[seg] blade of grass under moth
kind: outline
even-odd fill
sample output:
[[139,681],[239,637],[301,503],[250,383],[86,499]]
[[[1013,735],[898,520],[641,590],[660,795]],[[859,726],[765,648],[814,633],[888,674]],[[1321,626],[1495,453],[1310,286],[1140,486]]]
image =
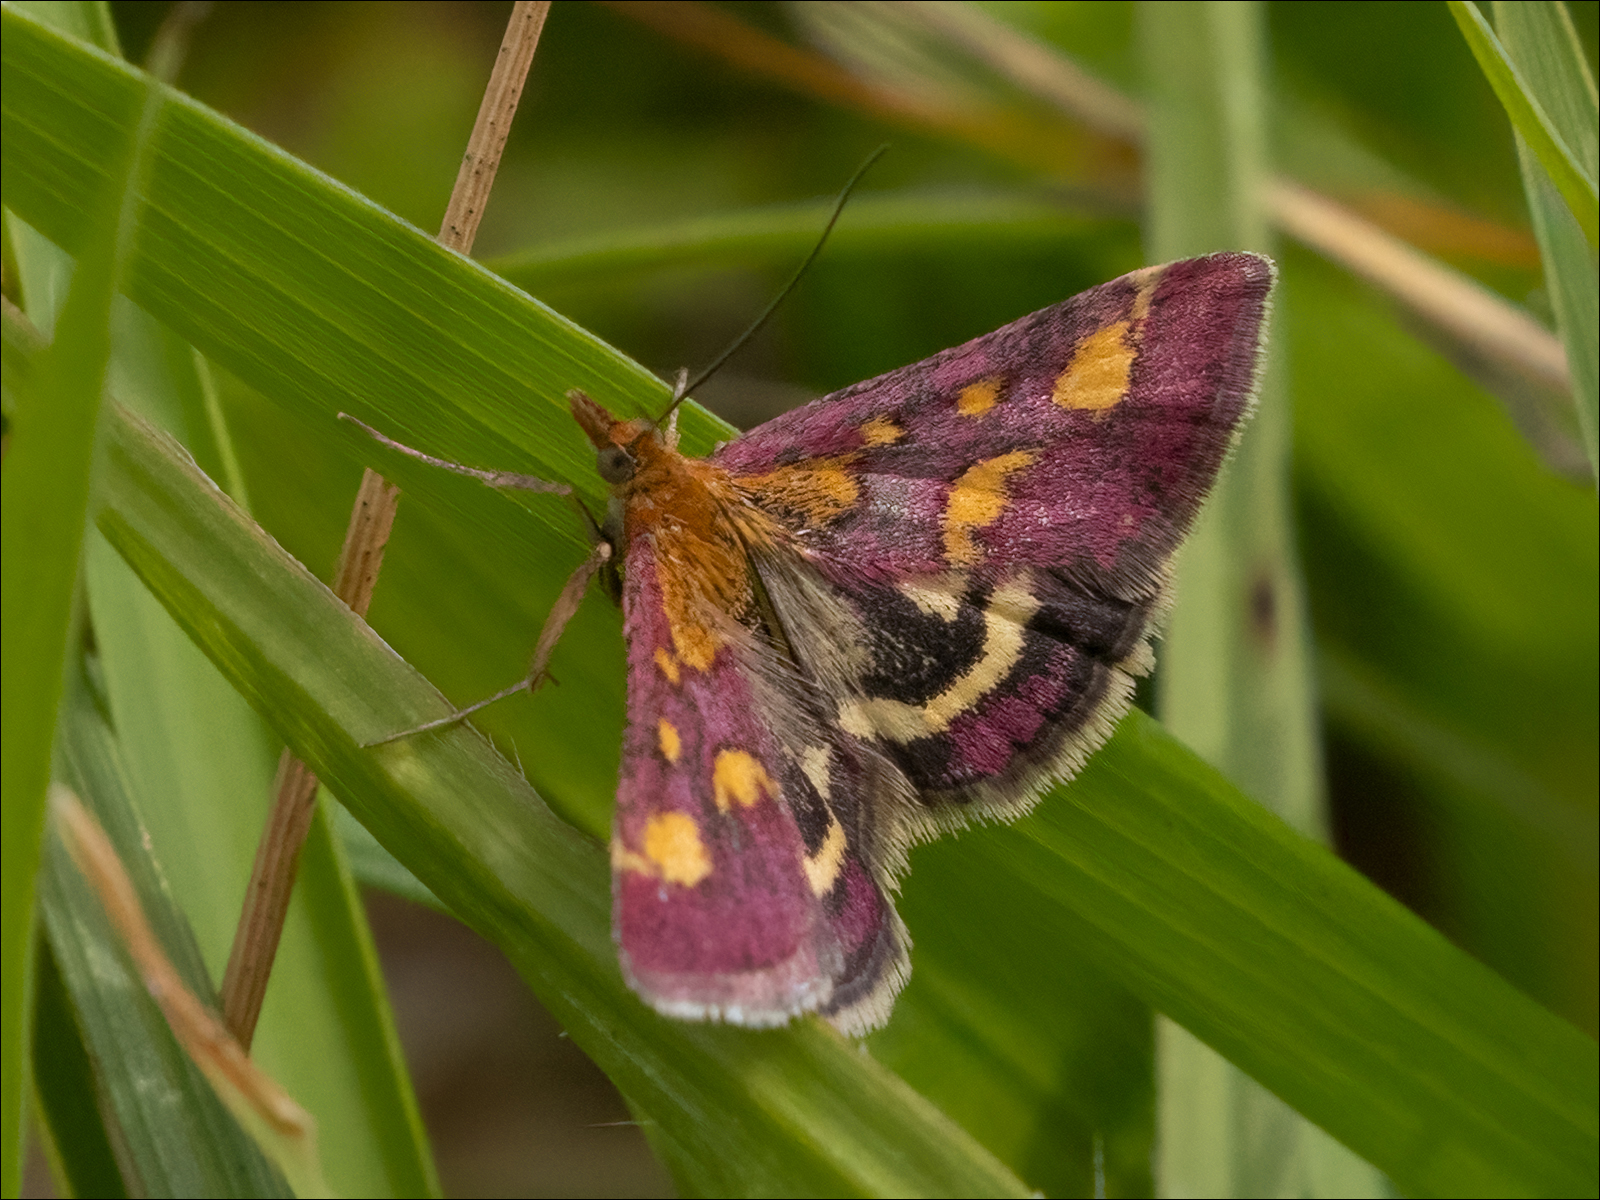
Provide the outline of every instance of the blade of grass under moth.
[[[1516,135],[1524,188],[1545,271],[1546,288],[1566,352],[1583,443],[1592,477],[1600,476],[1600,447],[1596,444],[1600,414],[1600,348],[1594,335],[1600,317],[1600,286],[1597,282],[1592,244],[1585,244],[1580,226],[1555,189],[1549,175],[1519,130]],[[1598,138],[1596,88],[1566,8],[1557,2],[1507,4],[1496,1],[1492,9],[1505,51],[1521,68],[1525,80],[1590,175],[1595,174]]]
[[[1293,552],[1288,494],[1290,423],[1281,350],[1269,353],[1257,409],[1177,561],[1177,601],[1162,642],[1157,683],[1161,716],[1174,733],[1293,827],[1311,837],[1323,834],[1321,768],[1302,585]],[[1156,4],[1140,6],[1139,28],[1148,82],[1146,160],[1148,261],[1159,262],[1220,249],[1272,249],[1263,193],[1267,180],[1264,14],[1258,4]],[[1165,1194],[1254,1195],[1293,1191],[1313,1195],[1381,1195],[1382,1178],[1185,1030],[1163,1019],[1157,1025],[1158,1185]],[[1281,338],[1285,313],[1280,296],[1269,339]]]
[[1515,127],[1549,175],[1581,229],[1592,251],[1600,240],[1600,228],[1595,155],[1569,143],[1569,134],[1589,132],[1561,128],[1544,108],[1540,98],[1472,0],[1449,0],[1449,9],[1485,75]]

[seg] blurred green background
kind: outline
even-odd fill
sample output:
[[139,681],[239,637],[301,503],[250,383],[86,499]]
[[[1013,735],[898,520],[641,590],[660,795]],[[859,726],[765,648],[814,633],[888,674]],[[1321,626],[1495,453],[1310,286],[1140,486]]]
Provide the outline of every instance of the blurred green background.
[[[830,248],[770,326],[699,396],[744,428],[801,401],[925,356],[1142,264],[1137,156],[1077,129],[983,75],[880,51],[834,5],[717,4],[752,40],[697,45],[692,6],[559,3],[551,11],[474,256],[664,376],[708,362],[763,306],[799,257],[790,236],[696,251],[693,222],[738,210],[815,202],[832,193],[880,141],[892,142]],[[1597,504],[1556,401],[1502,378],[1330,262],[1286,241],[1277,343],[1286,348],[1295,425],[1295,501],[1321,677],[1332,829],[1340,853],[1452,939],[1592,1036],[1597,1028]],[[1550,322],[1509,124],[1443,4],[1298,2],[1268,4],[1277,165]],[[197,29],[177,86],[429,232],[436,230],[510,5],[485,3],[218,5]],[[632,1194],[666,1187],[623,1106],[492,950],[450,920],[375,892],[369,906],[446,1191],[455,1194]],[[224,377],[224,395],[257,520],[305,563],[324,574],[334,560],[361,465],[303,434],[284,413]],[[430,623],[451,621],[452,595],[478,572],[518,571],[486,534],[451,562],[419,561],[407,531],[431,517],[404,502],[371,623],[460,702],[502,686],[522,668],[537,628],[506,629],[503,670],[490,677],[430,657]],[[1130,3],[990,4],[1128,94],[1142,90]],[[835,62],[996,115],[978,134],[883,111],[827,88],[824,73],[790,70],[762,36],[793,48],[810,64]],[[851,218],[900,199],[948,212],[1006,210],[1009,220],[954,220],[925,235],[851,239]],[[127,57],[140,62],[169,5],[112,4]],[[518,745],[520,698],[486,716],[501,744]],[[1569,6],[1593,66],[1597,4]],[[1125,1054],[1148,1055],[1148,1036],[1131,1008]],[[1558,413],[1536,449],[1525,434],[1530,411]],[[936,880],[911,873],[904,908]],[[663,252],[660,230],[683,227],[681,249]]]

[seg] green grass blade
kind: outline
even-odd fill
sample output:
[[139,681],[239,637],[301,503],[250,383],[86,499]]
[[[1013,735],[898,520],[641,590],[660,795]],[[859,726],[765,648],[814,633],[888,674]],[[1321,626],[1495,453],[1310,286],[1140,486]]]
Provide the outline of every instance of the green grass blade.
[[[278,993],[273,1046],[274,1078],[296,1081],[302,1102],[315,1113],[330,1113],[338,1123],[318,1117],[321,1154],[331,1187],[344,1195],[343,1182],[350,1178],[370,1189],[367,1194],[438,1197],[442,1192],[389,1002],[385,982],[360,892],[333,825],[334,802],[324,789],[302,852],[296,881],[304,916],[291,915],[305,946],[301,967],[299,995]],[[302,999],[317,1006],[302,1016],[292,1005]]]
[[99,1106],[95,1076],[76,1013],[48,938],[37,940],[32,1061],[51,1065],[48,1071],[35,1071],[36,1116],[45,1130],[54,1153],[51,1160],[69,1195],[120,1198],[128,1194]]
[[1062,798],[975,851],[980,859],[1004,858],[1039,890],[1040,899],[1081,915],[1084,947],[1104,959],[1115,944],[1126,983],[1391,1177],[1407,1195],[1538,1193],[1593,1187],[1596,1087],[1594,1042],[1522,996],[1317,845],[1298,836],[1212,771],[1196,775],[1192,754],[1151,719],[1135,714]]
[[1583,233],[1523,139],[1518,135],[1518,152],[1534,230],[1544,264],[1546,287],[1565,349],[1579,429],[1592,474],[1600,476],[1600,347],[1593,333],[1600,324],[1600,286],[1597,282],[1594,257],[1583,237]]
[[[485,260],[485,267],[531,293],[600,281],[613,282],[631,272],[678,267],[698,270],[802,258],[814,245],[832,210],[831,201],[752,209],[597,236],[547,243]],[[830,258],[914,252],[932,244],[962,246],[989,252],[1093,236],[1105,221],[1075,214],[1056,203],[1032,202],[1014,195],[926,194],[854,197],[827,246]]]
[[[42,921],[96,1073],[95,1083],[112,1126],[126,1185],[132,1195],[287,1195],[287,1187],[229,1113],[172,1032],[91,887],[52,832],[41,890]],[[62,756],[66,778],[112,841],[158,939],[187,986],[205,1002],[215,998],[198,945],[148,849],[148,837],[116,739],[80,677],[64,705]],[[43,1072],[55,1065],[42,1062],[35,1068]]]
[[359,886],[376,888],[440,912],[448,912],[442,902],[372,837],[371,833],[336,802],[330,812],[336,836],[341,846],[352,877]]
[[84,199],[89,243],[61,316],[55,342],[20,398],[0,483],[0,606],[6,615],[0,634],[0,708],[6,715],[0,739],[0,879],[0,1163],[0,1191],[14,1195],[20,1183],[23,1091],[35,876],[38,871],[46,789],[92,472],[97,418],[110,350],[108,315],[130,227],[127,211],[135,194],[141,143],[131,124],[116,133],[108,150],[105,181]]
[[[278,748],[263,725],[100,538],[92,534],[86,556],[89,608],[109,707],[131,772],[140,784],[152,839],[184,908],[195,922],[214,979],[221,977],[271,792]],[[344,1194],[395,1195],[438,1194],[438,1184],[360,900],[323,819],[309,835],[253,1054],[316,1117],[333,1187]],[[113,311],[112,392],[190,445],[215,477],[233,480],[232,494],[243,494],[233,448],[204,363],[189,346],[125,302]],[[12,229],[25,294],[49,296],[70,276],[71,262],[25,226]],[[71,15],[72,5],[40,12],[45,20]]]
[[1591,250],[1600,244],[1600,212],[1594,155],[1574,146],[1552,120],[1533,87],[1472,0],[1449,0],[1449,7],[1463,35],[1518,133],[1523,137],[1556,186],[1579,225]]
[[[1600,344],[1594,334],[1600,322],[1600,292],[1593,255],[1571,213],[1519,131],[1518,154],[1529,210],[1545,270],[1546,286],[1566,351],[1582,439],[1592,473],[1600,476]],[[1592,176],[1596,171],[1595,157],[1600,151],[1595,85],[1564,4],[1543,2],[1508,4],[1497,2],[1493,10],[1500,35],[1511,60],[1523,65],[1528,82]]]
[[1574,156],[1580,169],[1593,179],[1600,170],[1600,100],[1584,49],[1565,4],[1558,0],[1537,0],[1515,5],[1496,0],[1492,7],[1497,34],[1510,61],[1515,64],[1530,92]]
[[[262,724],[100,537],[91,532],[85,558],[89,606],[107,702],[132,775],[139,781],[152,840],[184,909],[194,916],[212,978],[220,978],[270,795],[277,748]],[[315,1115],[335,1188],[345,1193],[409,1195],[437,1192],[436,1180],[360,902],[321,820],[310,835],[254,1054]],[[170,429],[194,430],[183,398],[201,391],[193,353],[126,302],[113,311],[112,389]],[[13,225],[19,265],[30,293],[48,294],[71,270],[58,251],[25,227]],[[207,422],[196,440],[220,466],[227,462]]]
[[[278,747],[273,736],[101,537],[92,533],[86,558],[89,604],[110,712],[132,774],[138,781],[153,842],[183,907],[194,922],[213,980],[222,976],[272,791]],[[252,1055],[315,1116],[331,1185],[343,1195],[437,1195],[437,1183],[361,904],[323,818],[318,818],[308,836]],[[129,304],[119,314],[113,393],[185,439],[216,451],[208,424],[196,429],[182,397],[200,391],[192,352]]]
[[[1178,561],[1176,603],[1162,644],[1158,688],[1161,715],[1174,733],[1294,827],[1312,837],[1323,832],[1320,763],[1302,583],[1293,552],[1288,490],[1290,422],[1280,342],[1268,363],[1258,407]],[[1159,262],[1226,248],[1273,250],[1260,197],[1268,176],[1262,9],[1252,4],[1153,4],[1138,9],[1149,94],[1147,258]],[[1374,1195],[1383,1189],[1376,1174],[1180,1028],[1164,1022],[1158,1026],[1159,1184],[1167,1194],[1252,1194]],[[1281,296],[1270,338],[1280,338],[1284,316]]]
[[46,25],[119,57],[122,53],[109,3],[105,0],[8,0],[8,6],[28,15]]

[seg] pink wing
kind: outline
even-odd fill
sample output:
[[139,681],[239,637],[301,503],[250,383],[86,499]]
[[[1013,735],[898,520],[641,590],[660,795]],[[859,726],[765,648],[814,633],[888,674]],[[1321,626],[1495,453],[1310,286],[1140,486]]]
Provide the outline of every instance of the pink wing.
[[[1147,595],[1159,584],[1162,567],[1182,539],[1252,402],[1273,266],[1259,255],[1227,253],[1152,268],[1114,280],[932,358],[850,387],[776,418],[722,447],[711,460],[750,483],[755,496],[805,532],[800,542],[844,581],[868,578],[891,582],[958,569],[1000,573],[1023,564],[1068,570],[1102,582],[1116,595]],[[844,478],[818,479],[831,466]]]
[[872,755],[837,739],[796,697],[776,694],[771,682],[783,668],[761,642],[734,629],[706,671],[687,671],[673,657],[653,548],[648,536],[634,539],[625,564],[624,615],[629,654],[628,724],[613,832],[614,932],[629,983],[658,1010],[674,1016],[756,1025],[778,1024],[801,1012],[818,1010],[852,1033],[880,1024],[907,970],[904,929],[868,866],[873,831],[859,827],[857,808],[833,793],[860,791],[862,773],[873,769]]

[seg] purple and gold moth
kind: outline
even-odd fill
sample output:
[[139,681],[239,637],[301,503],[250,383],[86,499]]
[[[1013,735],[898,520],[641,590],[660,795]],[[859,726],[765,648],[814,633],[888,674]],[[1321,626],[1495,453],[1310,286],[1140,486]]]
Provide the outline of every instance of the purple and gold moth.
[[790,411],[696,460],[677,453],[675,431],[646,420],[618,420],[580,392],[571,401],[613,495],[601,534],[620,573],[628,662],[627,724],[611,846],[614,933],[625,977],[643,999],[665,1015],[767,1027],[813,1011],[857,1036],[884,1023],[909,972],[909,937],[891,901],[912,844],[979,819],[1010,819],[1028,810],[1048,785],[1071,778],[1109,735],[1153,661],[1148,641],[1168,604],[1170,565],[1254,401],[1274,266],[1257,254],[1223,253],[1133,272],[970,342]]
[[[909,974],[909,937],[891,902],[912,844],[976,820],[1019,817],[1049,785],[1070,779],[1110,734],[1154,660],[1148,642],[1169,604],[1170,565],[1254,401],[1275,267],[1258,254],[1221,253],[1133,272],[962,345],[795,409],[695,460],[677,452],[675,423],[617,419],[579,391],[569,398],[613,494],[593,554],[567,584],[543,630],[528,678],[499,695],[537,685],[554,642],[597,570],[620,592],[628,650],[627,726],[612,837],[613,929],[625,978],[645,1001],[668,1016],[768,1027],[814,1011],[856,1036],[883,1024]],[[388,446],[495,486],[568,491],[539,479],[460,466],[408,449],[363,425]],[[481,704],[385,740],[457,722]]]

